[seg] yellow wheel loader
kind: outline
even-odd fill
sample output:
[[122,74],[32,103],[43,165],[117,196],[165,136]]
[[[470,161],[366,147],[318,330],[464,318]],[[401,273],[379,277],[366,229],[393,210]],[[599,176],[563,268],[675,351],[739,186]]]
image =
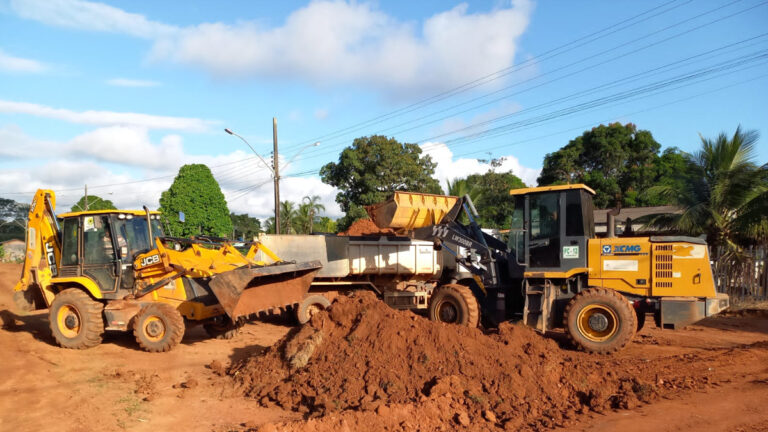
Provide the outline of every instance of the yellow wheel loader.
[[[366,208],[372,219],[380,228],[392,228],[414,239],[431,241],[447,258],[440,277],[426,294],[429,299],[428,315],[432,320],[474,326],[481,320],[490,325],[516,318],[542,332],[564,327],[573,344],[581,350],[597,353],[616,351],[626,345],[644,324],[646,316],[652,314],[658,327],[674,329],[690,324],[728,308],[729,296],[716,292],[706,243],[703,239],[680,236],[616,237],[610,234],[605,238],[596,238],[593,215],[593,190],[583,184],[517,189],[510,191],[515,204],[507,243],[483,231],[475,221],[477,213],[469,197],[454,197],[404,192],[396,192],[391,200]],[[462,212],[467,215],[468,225],[458,222]]]
[[[66,348],[83,349],[99,345],[105,330],[132,331],[140,347],[151,352],[168,351],[180,342],[188,325],[202,324],[211,336],[232,337],[245,318],[297,306],[304,299],[314,275],[323,266],[318,262],[285,262],[259,243],[250,243],[249,253],[243,254],[224,239],[205,237],[191,239],[163,236],[159,212],[132,210],[114,210],[75,212],[55,215],[55,193],[50,190],[38,190],[31,204],[26,235],[26,253],[21,279],[15,287],[14,301],[23,310],[30,311],[48,308],[52,334],[59,345]],[[253,260],[257,252],[270,256],[272,264]]]

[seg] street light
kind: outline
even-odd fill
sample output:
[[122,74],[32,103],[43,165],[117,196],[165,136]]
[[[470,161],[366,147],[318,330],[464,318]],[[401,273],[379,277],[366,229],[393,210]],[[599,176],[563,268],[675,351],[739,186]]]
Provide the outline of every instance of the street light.
[[[275,233],[280,235],[280,217],[279,208],[280,204],[279,199],[279,181],[280,179],[279,172],[281,168],[278,163],[277,138],[277,128],[276,119],[273,118],[273,138],[274,142],[273,161],[274,167],[271,167],[264,159],[245,138],[228,128],[223,129],[227,134],[235,136],[241,139],[252,151],[269,169],[272,174],[274,181],[274,189],[275,207],[274,211],[275,215]],[[282,166],[282,170],[286,168],[306,149],[310,147],[316,147],[320,145],[320,141],[304,146],[291,157],[286,164]]]

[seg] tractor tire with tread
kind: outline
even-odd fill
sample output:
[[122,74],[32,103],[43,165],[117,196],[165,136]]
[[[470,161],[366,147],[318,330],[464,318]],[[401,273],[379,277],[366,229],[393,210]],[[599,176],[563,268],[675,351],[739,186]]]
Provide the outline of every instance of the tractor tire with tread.
[[169,304],[159,303],[151,303],[143,307],[134,319],[134,335],[139,346],[146,351],[151,352],[167,352],[180,343],[185,333],[185,326],[183,318],[176,308]]
[[54,338],[60,347],[72,349],[84,349],[96,346],[101,343],[104,331],[103,304],[93,299],[83,290],[76,288],[70,288],[62,291],[56,295],[50,307],[49,314],[50,327]]
[[315,294],[306,297],[298,306],[296,309],[296,317],[299,324],[305,324],[310,321],[311,317],[316,313],[330,307],[331,303],[326,297],[320,294]]
[[433,321],[463,325],[473,328],[478,326],[480,315],[478,303],[476,298],[468,286],[457,284],[447,284],[436,288],[430,299],[428,311],[429,319]]
[[589,288],[579,293],[571,299],[565,309],[564,316],[564,325],[569,339],[574,346],[580,350],[590,353],[607,353],[616,352],[632,340],[638,328],[637,314],[632,306],[624,296],[615,290],[603,288]]
[[209,322],[202,325],[207,334],[212,338],[226,340],[232,339],[239,334],[245,323],[241,320],[236,321],[238,322],[233,322],[229,317],[225,317],[225,322]]

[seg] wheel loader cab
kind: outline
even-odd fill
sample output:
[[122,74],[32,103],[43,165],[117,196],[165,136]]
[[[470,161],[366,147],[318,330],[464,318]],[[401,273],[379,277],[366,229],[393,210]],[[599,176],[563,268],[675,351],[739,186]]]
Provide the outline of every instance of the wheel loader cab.
[[[62,240],[62,250],[60,268],[61,278],[85,276],[95,283],[99,290],[102,298],[109,299],[121,298],[132,292],[134,285],[133,261],[137,255],[151,249],[145,213],[138,211],[110,211],[106,212],[87,212],[71,213],[60,215],[60,221]],[[163,236],[159,221],[159,213],[149,214],[154,236]]]
[[595,191],[584,185],[564,185],[542,188],[531,188],[515,189],[510,192],[515,201],[515,205],[509,237],[509,248],[513,254],[510,263],[510,275],[515,279],[523,278],[525,272],[565,272],[574,269],[587,267],[587,249],[588,239],[594,237],[593,206],[592,197]]

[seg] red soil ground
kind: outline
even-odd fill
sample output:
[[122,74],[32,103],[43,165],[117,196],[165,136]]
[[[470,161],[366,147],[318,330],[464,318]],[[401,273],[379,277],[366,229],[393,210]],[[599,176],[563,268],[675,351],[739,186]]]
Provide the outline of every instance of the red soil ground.
[[765,312],[749,311],[713,318],[676,332],[645,328],[626,349],[613,356],[592,356],[569,350],[560,334],[545,338],[516,325],[504,325],[498,333],[485,334],[478,330],[438,325],[410,313],[393,311],[367,296],[345,298],[300,330],[289,326],[289,322],[249,323],[239,337],[229,341],[208,339],[200,328],[190,329],[181,344],[170,353],[142,353],[130,334],[108,334],[103,345],[81,352],[55,347],[45,311],[23,316],[12,307],[12,288],[20,274],[20,265],[0,264],[0,303],[2,362],[0,366],[0,430],[124,431],[188,430],[197,431],[259,430],[319,431],[394,430],[548,430],[560,426],[568,430],[607,431],[768,431],[768,317]]

